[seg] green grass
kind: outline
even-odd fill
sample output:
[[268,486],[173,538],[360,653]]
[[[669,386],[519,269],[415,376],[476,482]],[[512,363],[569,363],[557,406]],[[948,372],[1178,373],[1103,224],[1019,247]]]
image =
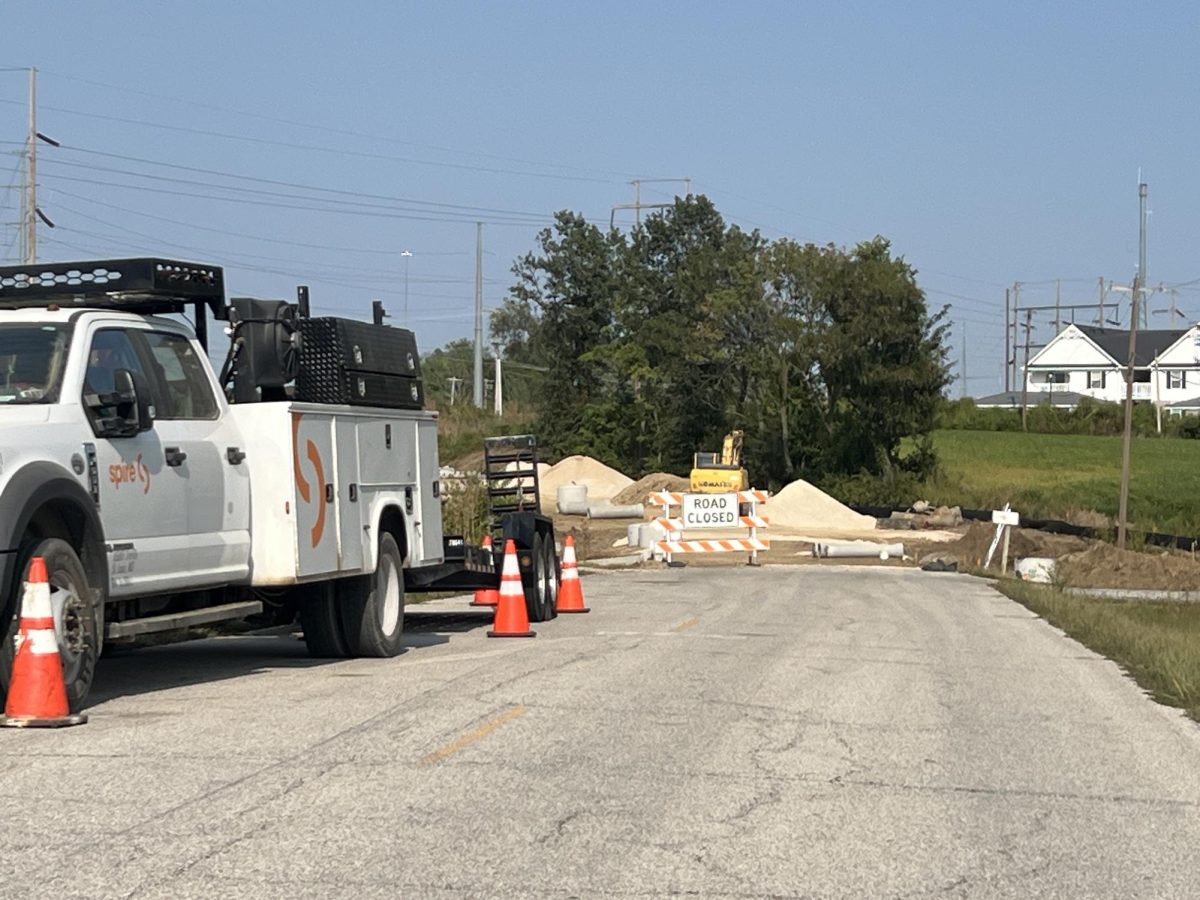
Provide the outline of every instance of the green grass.
[[1200,604],[1176,603],[1130,603],[1089,599],[1066,594],[1054,588],[1007,580],[998,585],[1004,593],[1084,645],[1116,662],[1159,702],[1185,710],[1192,718],[1200,720]]
[[[927,483],[929,501],[976,508],[997,508],[1007,502],[1027,517],[1077,520],[1088,510],[1098,512],[1115,520],[1118,504],[1121,449],[1120,437],[953,430],[936,432],[933,436],[943,474]],[[1132,527],[1186,535],[1200,535],[1200,441],[1174,438],[1135,438],[1132,445],[1129,518]]]

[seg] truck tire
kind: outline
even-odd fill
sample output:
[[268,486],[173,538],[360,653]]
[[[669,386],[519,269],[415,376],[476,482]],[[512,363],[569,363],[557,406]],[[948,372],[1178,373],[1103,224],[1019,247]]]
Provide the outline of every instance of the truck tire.
[[339,610],[349,654],[356,657],[389,658],[398,655],[404,648],[402,641],[405,597],[402,555],[394,538],[389,532],[381,532],[379,542],[376,569],[373,574],[340,580],[337,584]]
[[311,656],[318,658],[345,658],[350,655],[339,615],[334,584],[328,581],[296,587],[298,612],[307,648]]
[[21,553],[17,570],[20,574],[12,610],[6,613],[0,647],[0,699],[5,698],[11,676],[15,635],[18,627],[21,601],[21,584],[32,557],[41,556],[45,562],[50,586],[52,606],[55,610],[56,629],[64,673],[64,680],[70,711],[74,713],[82,709],[93,682],[95,667],[101,653],[103,626],[103,608],[91,586],[85,569],[73,547],[60,538],[47,538],[30,543]]

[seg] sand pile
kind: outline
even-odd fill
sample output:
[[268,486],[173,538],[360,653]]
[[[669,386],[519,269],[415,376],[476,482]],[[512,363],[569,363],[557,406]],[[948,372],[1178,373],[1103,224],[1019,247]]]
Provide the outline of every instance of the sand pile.
[[576,455],[564,459],[541,474],[539,480],[541,503],[543,510],[550,511],[556,510],[557,488],[563,485],[575,484],[586,485],[588,489],[588,502],[609,501],[634,482],[631,478],[591,457]]
[[645,503],[649,494],[658,491],[685,492],[689,489],[690,483],[688,478],[663,472],[658,472],[647,475],[628,486],[612,498],[612,502],[617,505]]
[[825,529],[844,531],[873,530],[876,526],[876,519],[855,512],[802,479],[789,484],[769,499],[763,510],[772,526],[819,531]]

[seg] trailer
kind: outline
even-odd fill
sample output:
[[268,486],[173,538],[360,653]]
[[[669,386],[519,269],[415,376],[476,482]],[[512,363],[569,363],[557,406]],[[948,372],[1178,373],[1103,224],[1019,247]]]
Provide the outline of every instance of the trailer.
[[[443,534],[436,411],[426,410],[415,337],[408,330],[309,313],[307,288],[298,287],[296,302],[225,297],[221,267],[172,260],[142,258],[0,267],[0,626],[0,695],[7,686],[22,582],[33,555],[47,559],[56,627],[71,705],[83,705],[104,642],[264,613],[282,623],[297,615],[312,655],[389,657],[401,652],[405,592],[467,590],[497,586],[504,538],[515,540],[531,621],[553,617],[559,566],[552,523],[537,506],[536,442],[529,436],[490,440],[485,450],[491,527],[500,546],[490,555],[460,536]],[[230,348],[218,374],[208,362],[208,319],[225,322]]]

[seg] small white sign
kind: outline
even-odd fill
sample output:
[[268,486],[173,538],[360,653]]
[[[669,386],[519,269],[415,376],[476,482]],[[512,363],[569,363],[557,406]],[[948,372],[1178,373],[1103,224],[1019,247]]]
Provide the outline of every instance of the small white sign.
[[994,510],[992,513],[992,523],[1000,525],[1019,526],[1019,516],[1018,512],[1010,510]]
[[734,492],[720,494],[684,494],[682,504],[682,520],[684,530],[708,528],[736,528],[739,523],[739,512],[738,495]]

